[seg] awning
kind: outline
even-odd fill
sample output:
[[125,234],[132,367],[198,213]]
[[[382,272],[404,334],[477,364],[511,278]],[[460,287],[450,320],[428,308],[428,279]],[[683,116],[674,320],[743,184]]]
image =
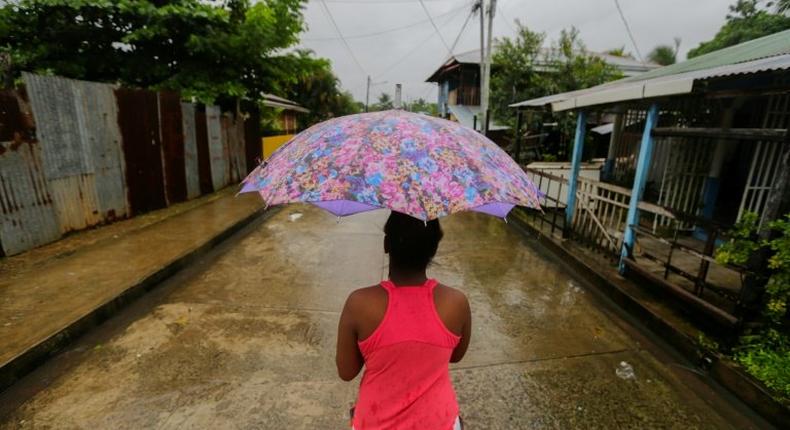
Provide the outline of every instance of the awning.
[[554,111],[561,111],[628,101],[691,93],[699,82],[713,78],[790,69],[790,30],[788,30],[711,53],[680,63],[651,71],[639,76],[624,79],[582,90],[556,94],[512,104],[511,107],[550,107]]
[[297,104],[297,103],[287,99],[273,95],[274,94],[263,93],[263,101],[262,103],[264,106],[280,108],[287,110],[290,110],[298,112],[306,113],[310,112],[309,110]]

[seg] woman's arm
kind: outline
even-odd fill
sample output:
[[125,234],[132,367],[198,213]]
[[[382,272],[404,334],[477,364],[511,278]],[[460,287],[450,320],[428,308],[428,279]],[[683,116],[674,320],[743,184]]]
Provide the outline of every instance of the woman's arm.
[[464,294],[459,294],[463,302],[458,305],[461,309],[462,317],[464,322],[462,330],[461,338],[458,345],[454,349],[450,359],[450,363],[457,363],[464,357],[470,342],[472,323],[470,306],[468,300]]
[[357,342],[358,338],[357,329],[357,325],[355,320],[356,294],[352,293],[348,298],[341,314],[338,329],[336,356],[336,364],[339,377],[345,381],[350,381],[356,377],[364,364],[364,360],[359,349]]

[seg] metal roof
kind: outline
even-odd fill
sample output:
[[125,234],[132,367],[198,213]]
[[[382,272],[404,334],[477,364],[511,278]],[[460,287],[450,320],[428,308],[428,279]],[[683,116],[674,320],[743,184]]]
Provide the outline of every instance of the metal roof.
[[309,113],[309,110],[299,105],[295,102],[281,97],[276,96],[272,94],[264,93],[263,96],[263,105],[266,106],[280,108],[293,111],[305,113]]
[[[608,64],[617,68],[627,77],[640,75],[646,72],[660,68],[658,64],[648,62],[644,63],[635,59],[628,57],[624,57],[603,53],[587,51],[588,55],[597,57],[604,61]],[[478,49],[455,54],[446,60],[428,79],[428,81],[435,79],[441,74],[442,70],[456,64],[472,64],[479,65],[482,52]],[[559,55],[556,49],[548,48],[541,48],[540,53],[536,60],[536,69],[540,71],[547,71],[545,58]]]
[[512,104],[511,107],[530,107],[551,106],[552,110],[559,111],[618,102],[691,93],[695,83],[704,80],[719,77],[790,69],[790,30],[781,32],[700,56],[684,62],[660,68],[640,75],[627,78],[586,89],[557,94]]
[[[479,127],[481,115],[481,110],[480,106],[472,105],[448,105],[448,108],[458,121],[458,122],[467,127],[474,128],[476,115],[478,119],[477,122]],[[506,130],[510,128],[503,125],[497,124],[492,117],[488,130],[493,131]]]

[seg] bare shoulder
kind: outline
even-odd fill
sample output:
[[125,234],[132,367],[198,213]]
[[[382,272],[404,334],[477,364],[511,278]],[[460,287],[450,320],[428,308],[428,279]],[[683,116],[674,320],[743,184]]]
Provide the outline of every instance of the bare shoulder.
[[367,287],[358,289],[351,292],[346,301],[346,308],[350,311],[354,312],[366,309],[371,305],[382,301],[386,302],[387,298],[386,291],[379,284]]
[[445,302],[453,306],[464,307],[468,307],[468,300],[465,294],[461,290],[442,284],[438,284],[434,290],[434,296],[438,302]]

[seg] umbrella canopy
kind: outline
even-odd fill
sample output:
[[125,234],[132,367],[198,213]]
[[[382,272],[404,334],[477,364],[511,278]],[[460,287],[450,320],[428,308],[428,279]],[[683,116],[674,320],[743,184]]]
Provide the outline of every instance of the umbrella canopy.
[[258,191],[268,206],[296,202],[309,202],[341,216],[382,208],[388,208],[426,221],[467,209],[504,217],[516,205],[539,209],[540,192],[516,163],[494,143],[475,131],[444,119],[397,110],[336,117],[299,133],[244,179],[242,192]]

